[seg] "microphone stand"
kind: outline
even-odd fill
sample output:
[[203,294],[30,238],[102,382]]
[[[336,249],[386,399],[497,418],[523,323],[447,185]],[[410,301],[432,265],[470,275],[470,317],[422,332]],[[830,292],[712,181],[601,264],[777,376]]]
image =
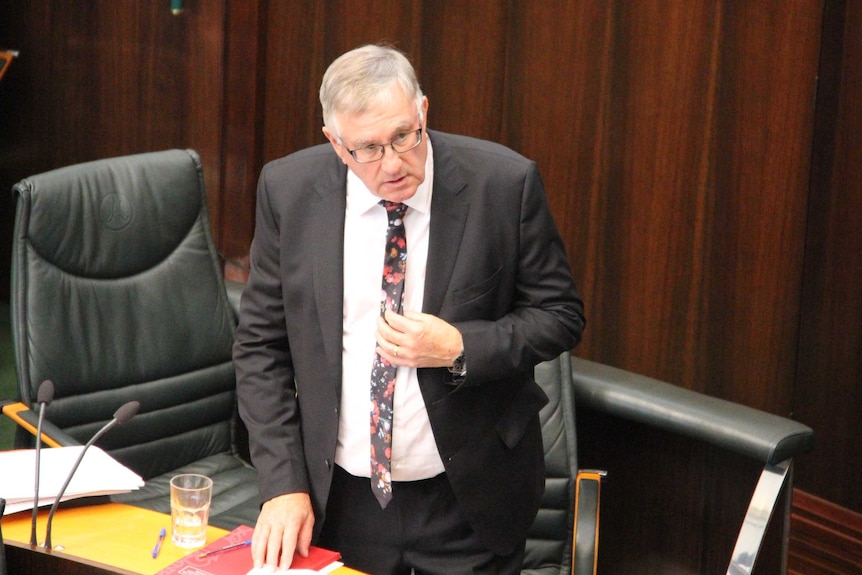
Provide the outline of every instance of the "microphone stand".
[[44,380],[40,385],[37,392],[37,401],[39,405],[39,410],[35,448],[35,479],[34,496],[31,523],[31,530],[30,545],[34,547],[38,545],[36,532],[39,496],[40,474],[40,455],[42,440],[42,427],[44,419],[45,410],[53,399],[54,393],[54,385],[52,381],[48,380]]
[[53,518],[65,491],[83,459],[84,455],[89,447],[106,432],[116,425],[125,423],[137,413],[140,407],[139,401],[131,401],[121,406],[114,414],[113,419],[105,425],[85,444],[52,505],[47,521],[46,538],[44,546],[49,552],[52,548],[51,535]]

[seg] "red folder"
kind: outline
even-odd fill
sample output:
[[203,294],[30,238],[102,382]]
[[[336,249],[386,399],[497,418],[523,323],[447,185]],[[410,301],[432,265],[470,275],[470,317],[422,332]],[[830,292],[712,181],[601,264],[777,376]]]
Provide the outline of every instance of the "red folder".
[[[250,545],[201,557],[202,554],[251,539],[254,528],[247,526],[239,526],[228,534],[201,549],[193,551],[188,555],[160,571],[156,575],[246,575],[253,567]],[[307,557],[295,554],[290,568],[317,571],[324,569],[340,559],[340,553],[318,547],[312,546]]]

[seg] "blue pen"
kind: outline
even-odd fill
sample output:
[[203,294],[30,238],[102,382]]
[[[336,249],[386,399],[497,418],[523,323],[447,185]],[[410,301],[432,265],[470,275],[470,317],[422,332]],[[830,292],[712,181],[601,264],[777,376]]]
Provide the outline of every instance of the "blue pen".
[[158,557],[162,543],[166,535],[166,528],[161,528],[158,539],[156,544],[152,552],[152,558],[154,559]]
[[235,543],[219,548],[209,551],[203,552],[198,554],[198,558],[203,558],[211,555],[244,547],[251,546],[251,539],[247,540]]

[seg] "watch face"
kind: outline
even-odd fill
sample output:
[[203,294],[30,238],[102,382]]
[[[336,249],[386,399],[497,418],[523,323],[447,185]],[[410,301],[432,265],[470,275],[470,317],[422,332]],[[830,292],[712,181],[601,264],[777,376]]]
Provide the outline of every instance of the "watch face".
[[451,369],[452,373],[459,373],[463,374],[465,370],[465,361],[464,354],[462,353],[453,361],[453,365]]

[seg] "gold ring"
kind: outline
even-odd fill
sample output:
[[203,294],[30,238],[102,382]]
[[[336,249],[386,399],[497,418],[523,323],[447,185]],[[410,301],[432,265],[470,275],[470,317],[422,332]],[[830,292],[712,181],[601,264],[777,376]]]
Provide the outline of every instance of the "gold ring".
[[393,354],[396,358],[398,355],[398,350],[399,346],[397,343],[393,348]]

